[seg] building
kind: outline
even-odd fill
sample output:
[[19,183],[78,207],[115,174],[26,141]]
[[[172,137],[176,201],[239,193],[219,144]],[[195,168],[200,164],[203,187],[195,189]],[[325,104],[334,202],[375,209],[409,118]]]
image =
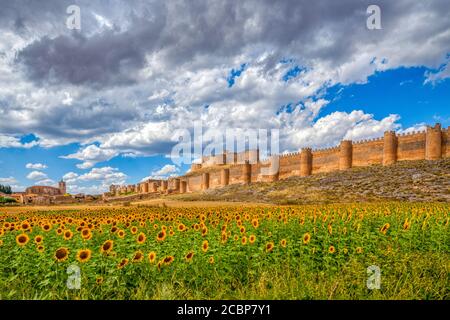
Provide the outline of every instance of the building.
[[25,194],[29,195],[34,194],[32,195],[43,196],[52,196],[65,195],[66,193],[66,183],[62,180],[58,183],[59,187],[58,188],[49,186],[33,186],[26,188],[25,193]]

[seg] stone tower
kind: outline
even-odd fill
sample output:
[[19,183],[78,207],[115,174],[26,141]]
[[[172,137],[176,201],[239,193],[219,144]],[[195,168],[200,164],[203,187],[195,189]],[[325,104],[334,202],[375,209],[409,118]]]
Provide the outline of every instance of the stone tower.
[[312,171],[312,152],[311,148],[304,148],[301,150],[300,159],[300,176],[303,177],[311,175]]
[[251,183],[251,175],[252,167],[249,161],[247,159],[243,165],[242,170],[242,176],[244,184],[248,184]]
[[221,170],[221,176],[220,180],[221,186],[227,186],[229,183],[229,169],[226,168]]
[[426,149],[425,156],[426,160],[436,160],[441,159],[442,155],[442,135],[441,124],[437,123],[434,127],[427,127],[426,134]]
[[340,145],[339,160],[339,169],[342,170],[350,169],[352,166],[352,141],[348,140],[343,140]]
[[61,178],[61,182],[60,180],[58,184],[59,185],[59,189],[61,194],[62,195],[66,194],[66,184]]
[[383,155],[383,165],[385,166],[393,164],[397,162],[397,147],[398,143],[395,131],[388,131],[384,133]]

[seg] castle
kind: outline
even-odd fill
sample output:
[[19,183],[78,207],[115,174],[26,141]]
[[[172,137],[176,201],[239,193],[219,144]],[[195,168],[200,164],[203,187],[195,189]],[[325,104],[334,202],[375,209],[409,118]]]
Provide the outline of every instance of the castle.
[[260,160],[259,155],[259,150],[250,150],[239,153],[226,152],[215,156],[203,157],[201,164],[192,164],[190,171],[183,176],[162,180],[148,180],[135,185],[119,186],[110,186],[110,192],[105,194],[104,198],[133,193],[181,193],[201,191],[222,187],[232,184],[245,184],[262,181],[269,182],[287,178],[293,176],[305,177],[314,174],[367,166],[378,164],[385,166],[392,165],[398,161],[419,160],[436,160],[450,156],[450,128],[442,129],[439,123],[433,127],[427,126],[425,131],[408,133],[399,135],[393,131],[385,132],[383,137],[355,142],[348,140],[341,141],[340,145],[335,147],[316,150],[305,148],[298,152],[276,156],[272,156],[268,159]]
[[18,202],[24,204],[49,204],[64,200],[66,192],[66,184],[62,179],[58,184],[58,188],[50,186],[33,186],[26,188],[25,192],[17,192],[11,195]]

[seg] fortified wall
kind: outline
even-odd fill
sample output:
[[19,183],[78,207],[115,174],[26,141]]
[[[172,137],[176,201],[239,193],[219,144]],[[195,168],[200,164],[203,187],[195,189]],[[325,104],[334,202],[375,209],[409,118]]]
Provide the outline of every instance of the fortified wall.
[[263,181],[268,182],[295,176],[303,177],[319,173],[345,170],[355,167],[362,167],[377,164],[388,166],[400,161],[417,160],[436,160],[450,156],[450,128],[442,129],[439,123],[432,127],[428,126],[426,130],[421,132],[413,132],[400,135],[393,131],[385,132],[383,137],[355,142],[348,140],[341,141],[340,145],[335,147],[315,150],[304,148],[298,152],[276,156],[272,156],[268,159],[260,160],[259,155],[259,150],[251,150],[240,153],[234,153],[226,152],[216,156],[202,157],[202,164],[192,164],[191,169],[186,175],[166,180],[147,180],[136,185],[120,186],[111,186],[109,196],[119,195],[132,192],[139,193],[183,193],[201,191],[216,188],[220,188],[230,184],[245,184]]

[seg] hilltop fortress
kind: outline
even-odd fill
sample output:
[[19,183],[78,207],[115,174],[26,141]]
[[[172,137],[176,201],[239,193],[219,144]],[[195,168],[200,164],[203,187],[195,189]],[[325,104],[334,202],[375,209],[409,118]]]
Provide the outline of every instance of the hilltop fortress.
[[[192,164],[191,169],[187,174],[166,180],[147,180],[135,185],[119,186],[114,185],[110,186],[110,192],[104,194],[104,198],[107,198],[136,193],[142,194],[153,193],[182,193],[202,191],[214,188],[219,188],[232,184],[246,184],[256,182],[267,182],[280,180],[293,176],[299,176],[303,177],[319,173],[345,170],[355,167],[363,167],[377,164],[385,166],[392,165],[398,161],[419,160],[436,160],[450,156],[450,128],[442,129],[440,123],[432,127],[428,126],[425,131],[408,133],[399,135],[392,131],[385,132],[383,137],[355,142],[348,140],[341,141],[340,145],[335,147],[316,150],[305,148],[298,152],[276,156],[272,156],[268,159],[260,160],[259,150],[250,150],[239,153],[226,152],[215,156],[203,157],[200,164]],[[278,166],[274,165],[278,161]]]

